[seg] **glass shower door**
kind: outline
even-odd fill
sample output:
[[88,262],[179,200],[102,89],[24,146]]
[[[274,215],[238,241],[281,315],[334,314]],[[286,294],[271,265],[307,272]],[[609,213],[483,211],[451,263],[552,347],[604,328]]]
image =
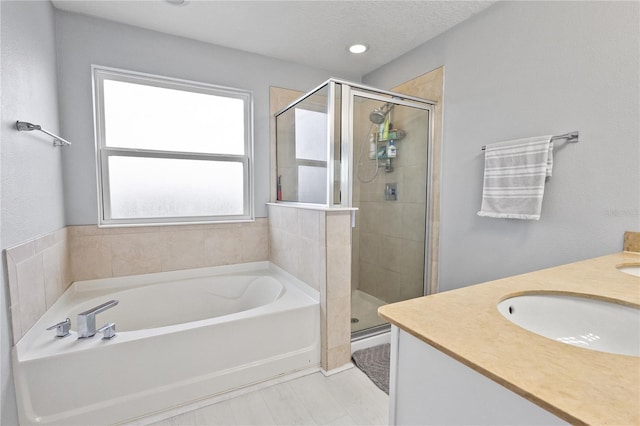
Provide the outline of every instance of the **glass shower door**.
[[427,177],[429,137],[429,106],[410,101],[353,91],[352,138],[353,148],[352,205],[358,208],[353,234],[352,255],[352,337],[357,337],[384,330],[389,327],[377,314],[377,308],[382,305],[425,295],[425,256],[427,197]]

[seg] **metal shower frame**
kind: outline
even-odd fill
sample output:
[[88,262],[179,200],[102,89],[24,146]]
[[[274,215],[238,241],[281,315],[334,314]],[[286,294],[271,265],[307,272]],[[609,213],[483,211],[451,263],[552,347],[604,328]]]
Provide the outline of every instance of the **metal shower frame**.
[[[353,203],[351,186],[354,178],[354,146],[353,142],[354,106],[356,96],[379,101],[391,104],[412,107],[428,111],[427,154],[427,172],[425,212],[426,233],[429,228],[430,219],[431,199],[433,192],[433,161],[434,115],[436,102],[429,100],[396,92],[385,90],[362,84],[334,78],[330,79],[317,86],[276,113],[276,117],[327,87],[327,113],[329,118],[327,132],[327,188],[325,209],[352,207]],[[335,129],[337,84],[341,85],[340,96],[341,103],[340,120],[341,150],[339,159],[335,157]],[[423,294],[430,294],[431,269],[429,238],[425,238],[425,245]],[[341,162],[340,177],[340,203],[334,203],[334,183],[335,179],[334,164],[334,159]],[[282,204],[305,204],[296,202],[275,201]],[[374,329],[372,334],[366,332],[367,336],[377,333]]]

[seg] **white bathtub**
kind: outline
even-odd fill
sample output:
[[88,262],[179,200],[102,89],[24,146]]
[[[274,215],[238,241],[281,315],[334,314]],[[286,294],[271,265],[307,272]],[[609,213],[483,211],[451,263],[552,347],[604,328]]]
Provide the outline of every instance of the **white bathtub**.
[[[110,424],[130,421],[307,368],[318,367],[320,360],[320,331],[318,295],[316,291],[268,262],[256,263],[78,282],[74,283],[13,349],[13,365],[21,424]],[[102,340],[100,332],[91,338],[77,339],[76,314],[111,299],[120,300],[118,305],[96,316],[96,327],[115,321],[118,336],[110,340]],[[44,329],[67,318],[71,319],[72,335],[57,339],[54,332]]]

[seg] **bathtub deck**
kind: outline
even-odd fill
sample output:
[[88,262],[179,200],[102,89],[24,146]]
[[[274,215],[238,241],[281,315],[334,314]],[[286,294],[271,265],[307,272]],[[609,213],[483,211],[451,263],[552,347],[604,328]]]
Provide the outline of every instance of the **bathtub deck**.
[[388,396],[378,388],[357,368],[352,368],[326,378],[319,372],[253,392],[152,424],[156,426],[195,425],[223,425],[227,426],[248,425],[388,425]]

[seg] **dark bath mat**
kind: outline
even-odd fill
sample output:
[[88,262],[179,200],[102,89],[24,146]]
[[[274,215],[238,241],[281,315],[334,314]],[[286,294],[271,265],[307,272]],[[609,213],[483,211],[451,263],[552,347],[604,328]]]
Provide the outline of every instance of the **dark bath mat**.
[[390,353],[390,344],[384,344],[356,351],[352,354],[352,358],[356,366],[361,370],[382,390],[388,394],[389,390]]

